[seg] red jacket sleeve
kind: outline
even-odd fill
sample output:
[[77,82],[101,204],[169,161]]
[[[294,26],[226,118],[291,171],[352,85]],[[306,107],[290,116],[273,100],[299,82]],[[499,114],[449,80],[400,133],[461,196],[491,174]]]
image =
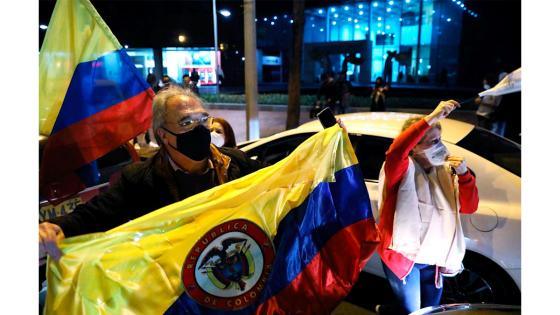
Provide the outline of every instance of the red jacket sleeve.
[[405,130],[397,137],[396,137],[386,153],[386,159],[384,171],[385,171],[385,183],[387,188],[391,189],[397,185],[404,175],[408,167],[408,154],[421,139],[430,127],[424,119],[422,119],[415,123]]
[[460,209],[460,213],[468,214],[472,214],[477,210],[479,201],[478,192],[476,185],[476,180],[469,170],[464,174],[458,176],[459,186],[459,195]]

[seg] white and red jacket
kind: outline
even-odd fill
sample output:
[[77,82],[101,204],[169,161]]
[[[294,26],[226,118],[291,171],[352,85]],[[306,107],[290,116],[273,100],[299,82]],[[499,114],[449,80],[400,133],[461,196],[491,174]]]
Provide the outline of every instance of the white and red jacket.
[[[434,231],[426,231],[427,227],[433,228],[433,222],[424,225],[421,220],[422,210],[419,198],[426,193],[422,187],[416,187],[419,183],[419,166],[409,157],[409,153],[412,149],[421,139],[430,127],[423,118],[400,134],[393,142],[386,154],[386,159],[383,170],[384,174],[383,191],[379,223],[378,227],[381,233],[381,242],[377,248],[383,262],[402,280],[407,276],[415,262],[433,264],[444,267],[441,257],[441,251],[437,244],[424,244],[424,250],[421,245],[423,241],[429,242],[438,237],[432,237]],[[449,264],[453,266],[460,262],[464,253],[464,243],[458,213],[474,213],[478,206],[478,194],[474,176],[468,171],[456,179],[445,173],[446,166],[436,167],[431,176],[437,178],[444,187],[439,193],[442,197],[448,193],[456,195],[448,198],[441,197],[440,200],[449,200],[448,206],[455,209],[456,217],[449,217],[439,223],[444,225],[455,220],[457,226],[451,226],[458,231],[459,239],[450,238],[455,243],[451,245],[447,244],[447,248],[455,249],[455,256],[451,255]],[[395,216],[396,208],[402,213],[401,208],[411,207],[408,217]],[[417,232],[409,227],[418,226]],[[444,233],[454,233],[454,229]],[[399,223],[395,231],[395,223]],[[450,187],[447,192],[445,187]],[[437,229],[438,233],[443,229]],[[426,253],[426,249],[432,252]]]

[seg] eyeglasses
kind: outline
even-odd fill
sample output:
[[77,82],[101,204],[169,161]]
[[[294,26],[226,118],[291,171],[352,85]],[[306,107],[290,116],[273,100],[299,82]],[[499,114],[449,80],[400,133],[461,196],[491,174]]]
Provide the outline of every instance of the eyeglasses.
[[213,117],[211,116],[207,113],[203,113],[199,118],[194,118],[189,116],[182,119],[177,123],[180,128],[185,132],[189,131],[193,129],[199,125],[202,125],[208,128],[211,125]]

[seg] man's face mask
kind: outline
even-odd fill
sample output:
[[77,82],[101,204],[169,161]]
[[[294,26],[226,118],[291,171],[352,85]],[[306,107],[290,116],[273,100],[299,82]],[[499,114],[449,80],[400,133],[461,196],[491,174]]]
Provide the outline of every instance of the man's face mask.
[[202,125],[198,125],[193,129],[189,131],[183,133],[177,134],[171,131],[164,127],[162,128],[176,137],[176,143],[177,147],[174,147],[177,151],[195,161],[201,161],[209,157],[210,153],[210,146],[211,138],[209,129]]
[[432,166],[436,166],[443,165],[447,158],[449,153],[445,145],[441,141],[436,144],[428,148],[414,153],[414,155],[419,156],[423,158],[429,162]]
[[211,131],[211,143],[218,147],[222,147],[223,146],[225,142],[225,138],[223,134],[219,134],[219,133],[213,131],[212,133]]

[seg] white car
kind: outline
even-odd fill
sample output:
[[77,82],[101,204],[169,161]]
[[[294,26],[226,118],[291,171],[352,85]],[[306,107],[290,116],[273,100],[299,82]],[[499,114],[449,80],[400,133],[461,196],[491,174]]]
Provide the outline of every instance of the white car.
[[[521,288],[521,150],[520,145],[474,125],[450,119],[442,120],[442,140],[452,154],[465,157],[468,166],[476,176],[480,200],[477,212],[472,215],[462,215],[462,221],[467,247],[467,251],[464,261],[465,270],[455,278],[446,278],[442,303],[487,303],[520,304]],[[385,153],[395,137],[400,133],[404,121],[417,114],[399,113],[383,113],[369,112],[339,115],[347,129],[363,173],[375,219],[378,220],[378,177],[381,166],[385,158]],[[312,121],[301,126],[251,143],[241,148],[252,158],[267,162],[274,163],[287,156],[301,143],[309,137],[323,129],[318,121]],[[379,257],[376,252],[365,267],[365,272],[384,277]]]

